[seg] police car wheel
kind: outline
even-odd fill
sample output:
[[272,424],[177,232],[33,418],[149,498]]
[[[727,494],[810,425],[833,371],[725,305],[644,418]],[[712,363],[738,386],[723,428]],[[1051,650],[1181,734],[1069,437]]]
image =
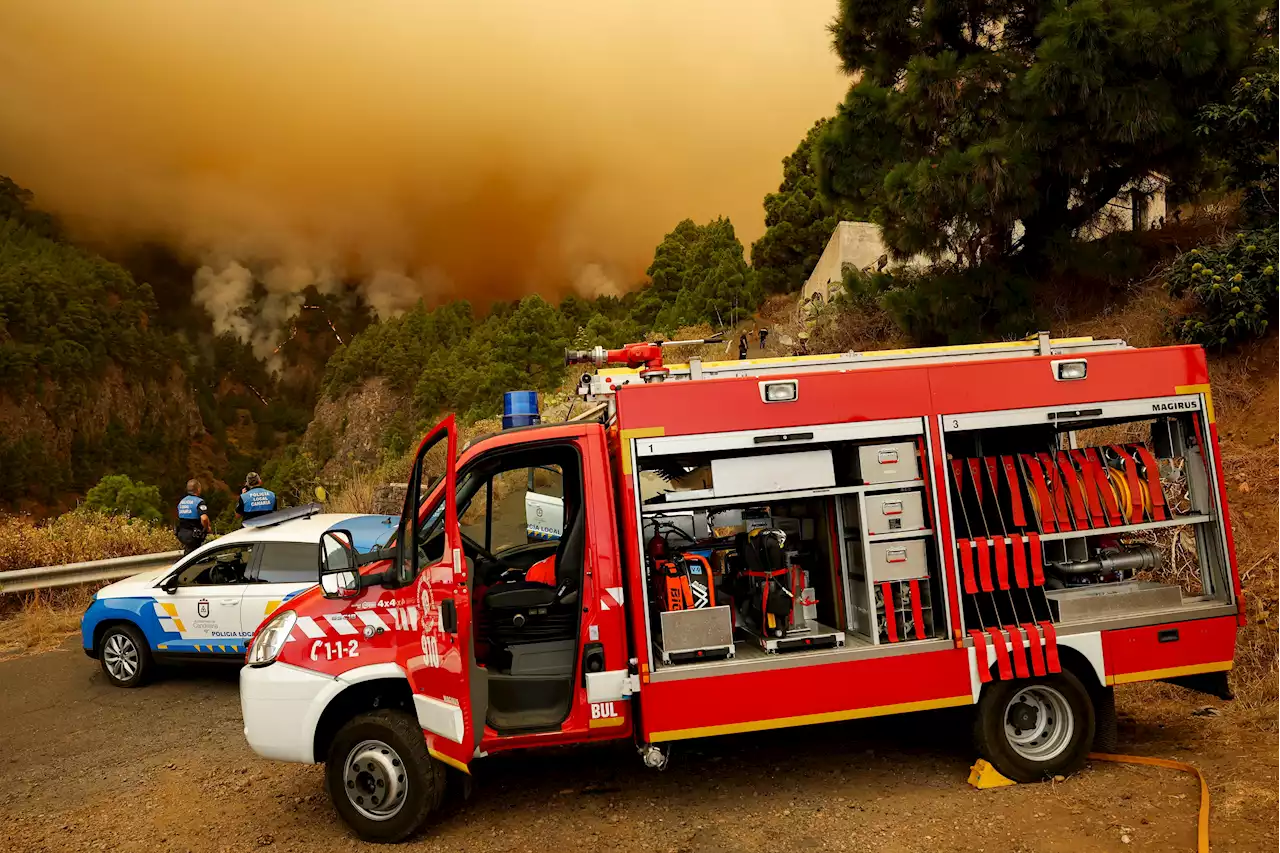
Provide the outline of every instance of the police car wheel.
[[381,710],[356,716],[338,731],[329,749],[326,765],[326,786],[335,808],[344,821],[364,840],[375,842],[398,842],[417,832],[443,802],[446,778],[445,766],[429,755],[421,727],[411,714],[394,710]]
[[1062,673],[1042,677],[993,682],[986,685],[979,700],[975,725],[975,741],[979,754],[986,759],[1003,775],[1017,782],[1032,782],[1075,772],[1083,766],[1095,738],[1096,714],[1090,695],[1080,679],[1065,669]]
[[109,682],[115,686],[129,688],[141,686],[149,676],[152,664],[149,648],[141,633],[133,626],[128,624],[118,624],[109,627],[102,636],[98,648],[98,654],[102,669]]

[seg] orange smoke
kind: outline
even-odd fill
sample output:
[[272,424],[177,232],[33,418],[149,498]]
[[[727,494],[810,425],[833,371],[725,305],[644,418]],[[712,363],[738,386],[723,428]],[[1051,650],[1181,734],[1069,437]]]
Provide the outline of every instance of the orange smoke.
[[195,296],[226,329],[248,340],[253,331],[234,322],[257,281],[275,303],[257,307],[274,317],[298,312],[302,288],[355,279],[377,310],[388,313],[417,301],[465,297],[481,303],[537,291],[550,296],[624,289],[638,281],[660,236],[681,219],[730,215],[745,242],[762,230],[761,198],[780,181],[780,159],[791,151],[814,119],[831,113],[845,87],[824,26],[835,13],[835,0],[771,0],[739,4],[712,0],[452,0],[271,0],[63,0],[57,3],[8,3],[0,18],[0,172],[30,188],[82,236],[103,241],[160,240],[202,265]]

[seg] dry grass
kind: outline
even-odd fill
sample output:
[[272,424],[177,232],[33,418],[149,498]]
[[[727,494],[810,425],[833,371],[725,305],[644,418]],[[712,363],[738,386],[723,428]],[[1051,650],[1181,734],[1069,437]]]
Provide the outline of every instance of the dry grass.
[[[0,571],[176,550],[180,547],[168,527],[77,510],[41,524],[26,516],[0,517]],[[52,648],[78,629],[79,618],[95,591],[104,584],[0,595],[0,656],[28,653]]]
[[0,517],[0,571],[177,550],[180,546],[167,526],[76,510],[42,523],[25,516]]

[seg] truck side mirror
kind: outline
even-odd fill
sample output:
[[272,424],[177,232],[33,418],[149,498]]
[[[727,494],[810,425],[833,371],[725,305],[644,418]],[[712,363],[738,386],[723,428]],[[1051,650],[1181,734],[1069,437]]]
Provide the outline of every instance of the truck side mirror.
[[330,599],[350,599],[356,597],[361,589],[361,578],[357,568],[357,556],[350,531],[344,530],[331,530],[322,534],[320,545],[319,583],[324,597]]

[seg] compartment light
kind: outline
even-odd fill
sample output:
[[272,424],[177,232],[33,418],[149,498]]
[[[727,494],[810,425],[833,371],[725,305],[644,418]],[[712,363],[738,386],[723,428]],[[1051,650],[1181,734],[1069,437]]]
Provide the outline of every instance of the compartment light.
[[779,381],[760,383],[762,401],[767,403],[784,402],[790,402],[798,400],[798,380],[792,380]]
[[1055,379],[1061,381],[1081,380],[1086,378],[1087,374],[1087,362],[1084,360],[1071,360],[1067,361],[1054,361]]

